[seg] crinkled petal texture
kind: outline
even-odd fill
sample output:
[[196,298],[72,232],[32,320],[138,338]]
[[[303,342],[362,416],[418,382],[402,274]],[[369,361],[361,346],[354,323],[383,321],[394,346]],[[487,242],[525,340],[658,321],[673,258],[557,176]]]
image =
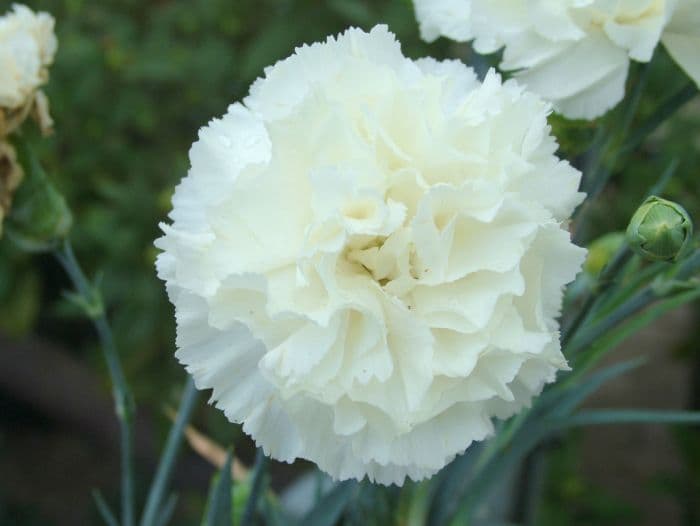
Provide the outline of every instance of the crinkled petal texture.
[[461,41],[473,40],[475,50],[481,53],[492,53],[504,47],[502,69],[516,72],[516,77],[530,89],[553,103],[555,109],[567,117],[591,119],[603,114],[622,100],[630,61],[648,62],[660,40],[683,69],[700,87],[700,0],[498,0],[413,0],[423,39],[430,41],[442,36]]
[[564,285],[576,276],[585,252],[572,244],[563,224],[583,196],[577,191],[580,173],[554,155],[557,146],[547,125],[548,105],[513,81],[504,82],[492,71],[481,84],[471,69],[456,61],[408,60],[384,25],[367,33],[353,28],[336,38],[297,49],[294,55],[266,70],[242,104],[233,104],[226,115],[203,128],[190,153],[191,169],[174,194],[171,225],[164,225],[157,267],[176,309],[178,356],[201,388],[213,388],[213,399],[231,421],[239,422],[266,452],[279,460],[310,459],[335,478],[364,478],[387,484],[430,476],[473,443],[493,433],[492,418],[506,418],[524,407],[567,364],[560,351],[557,322]]
[[23,106],[40,85],[46,82],[48,74],[47,68],[53,61],[57,46],[57,42],[54,32],[54,20],[48,13],[34,13],[24,5],[14,5],[12,11],[0,18],[0,108],[14,109]]
[[674,59],[700,88],[700,0],[679,0],[677,8],[663,34],[662,40],[669,53]]

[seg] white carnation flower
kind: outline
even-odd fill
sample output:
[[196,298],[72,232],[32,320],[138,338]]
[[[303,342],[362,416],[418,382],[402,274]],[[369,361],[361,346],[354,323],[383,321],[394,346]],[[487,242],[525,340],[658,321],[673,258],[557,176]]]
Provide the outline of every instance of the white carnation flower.
[[472,70],[457,61],[408,60],[385,25],[366,33],[353,28],[336,38],[297,49],[294,55],[267,69],[242,104],[232,104],[226,115],[203,128],[190,152],[191,170],[175,191],[171,225],[164,225],[157,267],[176,309],[178,357],[201,388],[213,388],[213,399],[231,421],[240,422],[266,453],[280,460],[310,459],[335,478],[368,478],[386,484],[431,476],[472,443],[492,434],[492,418],[506,418],[524,407],[567,364],[560,351],[557,322],[564,285],[578,273],[585,251],[572,244],[564,223],[583,195],[577,192],[580,173],[553,154],[557,148],[547,123],[548,105],[513,81],[504,82],[492,71],[481,84]]
[[36,91],[48,78],[48,66],[52,63],[57,47],[57,42],[54,32],[54,20],[48,13],[34,13],[28,7],[21,5],[14,5],[13,10],[0,18],[0,108],[17,109],[32,101]]
[[516,77],[530,89],[553,103],[556,110],[569,118],[596,118],[615,106],[623,97],[630,60],[649,62],[660,40],[675,60],[700,87],[700,0],[500,0],[413,0],[423,39],[430,41],[443,36],[459,41],[474,41],[474,49],[480,53],[492,53],[504,47],[501,69],[516,71]]

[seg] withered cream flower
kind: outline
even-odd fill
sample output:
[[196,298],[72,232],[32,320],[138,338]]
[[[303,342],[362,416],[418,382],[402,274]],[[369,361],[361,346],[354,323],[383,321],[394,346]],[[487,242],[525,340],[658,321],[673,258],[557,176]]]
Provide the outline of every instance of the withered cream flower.
[[36,100],[39,88],[48,81],[48,67],[52,64],[57,47],[57,42],[54,32],[54,20],[48,13],[34,13],[24,5],[14,5],[12,11],[0,18],[0,136],[6,135],[18,127],[33,108],[42,123],[50,123],[47,107],[46,99],[41,97],[37,105]]
[[13,147],[9,144],[0,140],[0,237],[2,234],[2,227],[3,219],[8,215],[11,208],[13,195],[21,182],[24,174],[20,165],[17,161],[16,153]]
[[564,285],[576,276],[585,252],[572,244],[564,223],[583,196],[577,192],[580,173],[554,155],[557,146],[547,124],[548,105],[513,81],[504,82],[492,71],[481,84],[472,70],[457,61],[409,60],[385,25],[366,33],[354,28],[335,38],[298,49],[292,56],[267,69],[244,100],[202,129],[190,152],[191,170],[175,191],[170,225],[163,225],[157,268],[176,310],[178,357],[202,389],[212,388],[215,403],[273,457],[287,462],[304,457],[338,479],[365,477],[386,484],[431,476],[471,444],[492,434],[492,418],[506,418],[523,408],[567,364],[560,351],[557,320]]
[[500,0],[413,0],[423,39],[431,41],[442,35],[458,41],[473,41],[476,52],[487,54],[503,48],[502,70],[516,71],[516,77],[530,89],[553,103],[556,110],[567,117],[591,119],[603,114],[622,100],[630,61],[649,62],[660,40],[680,66],[700,87],[700,0]]

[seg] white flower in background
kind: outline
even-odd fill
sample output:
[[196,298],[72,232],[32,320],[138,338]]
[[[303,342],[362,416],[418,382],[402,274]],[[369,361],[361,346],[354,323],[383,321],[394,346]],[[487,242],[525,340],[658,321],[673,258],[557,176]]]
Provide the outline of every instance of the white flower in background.
[[267,69],[242,104],[232,104],[226,115],[203,128],[190,152],[191,170],[175,191],[171,225],[164,225],[157,267],[176,309],[178,357],[202,389],[212,388],[214,402],[270,455],[281,460],[310,459],[335,478],[363,478],[391,484],[431,476],[472,443],[493,433],[492,418],[505,418],[522,409],[567,364],[560,351],[557,321],[564,285],[576,276],[585,252],[572,244],[564,223],[583,195],[577,192],[580,173],[553,154],[558,148],[547,124],[548,105],[513,81],[503,83],[493,71],[480,84],[472,70],[457,61],[408,60],[385,25],[366,33],[353,28],[336,38],[297,49],[294,55]]
[[[24,5],[14,5],[13,10],[0,18],[0,132],[8,133],[18,126],[34,106],[39,87],[48,80],[48,67],[52,64],[57,47],[57,42],[54,32],[54,20],[48,13],[34,13]],[[50,123],[45,103],[46,99],[40,96],[41,102],[36,108],[40,120]]]
[[487,54],[504,48],[501,69],[516,72],[516,77],[530,89],[553,103],[556,110],[567,117],[592,119],[603,114],[622,100],[630,61],[649,62],[660,40],[684,71],[700,86],[700,0],[413,0],[423,39],[430,41],[443,36],[459,41],[473,41],[476,52]]

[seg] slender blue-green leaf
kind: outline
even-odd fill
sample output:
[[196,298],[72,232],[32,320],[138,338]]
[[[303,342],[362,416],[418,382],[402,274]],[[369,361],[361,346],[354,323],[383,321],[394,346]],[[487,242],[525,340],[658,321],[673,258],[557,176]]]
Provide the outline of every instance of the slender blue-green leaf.
[[459,506],[456,512],[450,514],[450,526],[460,526],[472,524],[479,508],[488,497],[491,490],[497,482],[503,478],[505,474],[513,471],[517,468],[528,453],[552,433],[553,429],[544,425],[539,420],[529,422],[521,428],[508,447],[500,451],[498,455],[493,456],[489,462],[473,479],[458,499]]
[[119,526],[118,521],[106,502],[100,491],[96,489],[92,491],[92,495],[99,513],[101,517],[108,526]]
[[556,426],[562,428],[596,425],[625,424],[700,424],[700,411],[679,411],[634,409],[607,409],[605,410],[590,410],[582,411],[568,417],[553,421]]
[[310,512],[301,520],[300,525],[307,526],[331,526],[335,525],[358,492],[358,484],[354,481],[345,481],[338,484],[322,498]]
[[601,148],[596,138],[594,154],[592,162],[587,163],[582,180],[581,189],[588,194],[586,201],[575,210],[573,217],[573,239],[576,244],[581,244],[586,235],[589,224],[587,217],[591,210],[591,204],[595,202],[595,198],[603,191],[614,171],[623,151],[619,146],[628,134],[650,74],[651,69],[648,64],[641,66],[641,71],[630,94],[625,99],[619,110],[614,116],[610,128],[603,132],[606,138]]
[[197,391],[192,378],[188,377],[181,400],[176,419],[170,430],[152,483],[149,492],[141,521],[141,526],[155,526],[157,518],[161,510],[161,504],[168,486],[177,455],[181,445],[184,430],[191,417],[197,397]]
[[230,449],[227,454],[225,463],[219,472],[217,481],[211,488],[205,523],[206,526],[231,526],[232,522],[232,483],[231,472],[232,454]]
[[[120,434],[121,490],[121,514],[122,526],[132,526],[134,522],[134,506],[133,435],[132,422],[135,409],[133,397],[124,375],[123,370],[110,325],[103,309],[98,309],[90,319],[98,336],[111,381],[116,414],[119,422]],[[95,296],[99,296],[99,291],[87,278],[78,261],[68,240],[64,240],[62,246],[54,252],[55,257],[61,264],[68,275],[77,293],[81,295],[89,302],[94,301]],[[101,304],[101,298],[97,303]]]
[[662,194],[675,174],[680,163],[679,158],[673,158],[666,169],[664,170],[659,178],[653,186],[649,189],[645,195],[645,199],[652,196]]
[[[658,265],[652,265],[644,271],[638,272],[633,276],[629,276],[630,272],[628,262],[633,255],[626,242],[600,274],[595,285],[584,302],[578,314],[571,323],[563,324],[561,340],[564,348],[581,324],[618,306],[620,302],[626,300],[641,286],[649,281],[666,267],[664,264]],[[679,165],[678,159],[674,157],[653,186],[649,188],[645,195],[645,199],[653,195],[659,195],[663,192],[675,173]],[[625,287],[614,287],[613,285],[621,281],[620,276],[626,274],[633,279],[625,281]]]
[[674,276],[675,280],[682,280],[694,277],[700,270],[700,249],[697,249],[689,255],[678,264],[678,268]]
[[241,522],[241,526],[252,526],[256,511],[258,507],[259,501],[264,489],[264,482],[268,460],[261,447],[256,452],[256,458],[253,470],[251,476],[252,478],[251,491],[245,507]]
[[626,275],[622,284],[618,287],[614,287],[608,290],[606,295],[589,318],[589,321],[600,319],[614,310],[630,298],[644,286],[648,284],[658,275],[668,269],[668,263],[664,262],[659,262],[648,264],[643,263],[640,257],[635,255],[631,261],[629,269],[626,269]]
[[[599,389],[604,384],[640,366],[645,363],[645,358],[635,358],[635,359],[624,361],[605,368],[592,374],[581,382],[570,385],[563,383],[555,387],[550,391],[553,395],[551,414],[555,416],[564,416],[570,413],[589,396]],[[545,394],[541,403],[544,404],[550,402],[549,397]]]
[[647,286],[625,301],[606,316],[598,319],[581,327],[571,341],[567,343],[565,351],[565,356],[571,356],[587,348],[616,327],[645,309],[661,297],[649,286]]
[[575,357],[572,364],[574,370],[573,377],[580,377],[588,371],[606,355],[610,350],[615,348],[628,338],[668,312],[694,300],[700,298],[700,288],[681,293],[653,305],[634,318],[614,329],[598,340],[587,352]]
[[432,493],[430,485],[432,480],[425,480],[418,483],[410,482],[406,482],[402,488],[399,497],[397,516],[397,524],[407,526],[426,526]]
[[[541,397],[546,409],[559,417],[548,420],[529,419],[524,422],[509,442],[501,445],[497,452],[489,457],[489,461],[484,467],[473,474],[473,479],[460,495],[454,496],[460,504],[456,514],[448,513],[448,517],[454,517],[449,524],[456,526],[463,524],[470,524],[478,507],[488,493],[489,489],[502,474],[514,469],[523,458],[538,444],[552,434],[562,430],[567,426],[554,424],[554,422],[567,422],[568,414],[589,396],[607,382],[641,365],[645,361],[641,358],[613,365],[593,374],[581,383],[572,385],[560,384]],[[541,411],[541,402],[537,407]]]
[[504,423],[500,424],[494,437],[486,442],[472,445],[464,454],[459,457],[440,473],[431,486],[431,498],[430,510],[426,524],[430,526],[442,526],[450,521],[459,508],[464,499],[464,495],[471,493],[480,484],[481,474],[490,470],[495,463],[497,458],[507,448],[510,441],[519,431],[527,437],[528,429],[526,425],[530,411],[525,410]]
[[596,128],[596,132],[594,137],[584,156],[582,170],[583,174],[581,184],[581,190],[585,192],[590,184],[592,183],[591,178],[593,174],[597,171],[602,161],[611,133],[612,123],[608,120],[600,123]]
[[[528,418],[511,441],[498,448],[495,454],[491,455],[486,466],[473,475],[473,480],[467,485],[465,490],[457,499],[460,504],[457,514],[449,514],[452,519],[450,524],[454,526],[471,523],[478,508],[488,495],[490,490],[500,477],[511,470],[539,443],[553,433],[561,431],[539,418],[551,410],[563,418],[576,408],[583,400],[606,382],[639,365],[643,361],[639,359],[616,365],[595,373],[582,383],[579,374],[586,371],[586,367],[576,367],[566,380],[555,385],[538,399],[532,412],[535,418]],[[583,327],[590,332],[579,340],[596,344],[605,338],[605,331],[621,329],[617,326],[623,321],[651,304],[660,297],[648,287],[647,290],[638,293],[615,310],[613,318],[602,322],[596,322],[599,326],[591,328]],[[643,317],[650,311],[657,316],[659,308],[670,308],[671,301],[676,305],[690,300],[700,294],[699,290],[693,290],[662,301],[650,307],[639,317]],[[700,257],[691,256],[680,264],[676,276],[685,280],[695,272],[700,264]]]
[[[441,526],[445,524],[460,524],[453,519],[459,510],[459,521],[473,512],[473,503],[465,504],[465,497],[481,494],[487,491],[489,483],[497,478],[498,474],[510,469],[510,465],[518,462],[541,438],[541,432],[536,420],[529,419],[530,410],[525,410],[515,417],[502,424],[492,439],[487,442],[471,446],[461,458],[461,466],[455,461],[450,466],[451,472],[447,471],[447,479],[435,489],[435,496],[427,524],[431,526]],[[517,437],[517,444],[510,443]]]
[[431,526],[440,526],[445,525],[456,509],[468,485],[473,478],[474,468],[485,454],[487,457],[493,448],[499,434],[487,443],[474,444],[445,468],[434,480],[431,486],[431,493],[428,498],[431,502],[426,525]]
[[487,443],[486,451],[480,455],[475,468],[477,472],[483,468],[491,459],[495,455],[511,441],[517,432],[518,432],[528,423],[528,419],[530,415],[530,410],[525,409],[501,425],[501,429],[497,429],[496,435],[492,440]]
[[691,81],[687,83],[677,92],[664,101],[654,112],[650,117],[636,127],[636,131],[629,137],[621,148],[621,153],[625,153],[635,149],[655,130],[681,107],[697,95],[698,90],[694,83]]
[[[563,324],[561,339],[562,345],[565,348],[580,326],[601,312],[619,306],[619,302],[609,301],[613,298],[626,299],[643,284],[650,280],[655,274],[661,271],[664,267],[660,266],[651,269],[651,273],[642,272],[632,280],[633,287],[626,283],[622,290],[627,293],[619,294],[619,287],[612,287],[615,283],[620,281],[619,275],[627,273],[628,263],[633,254],[625,243],[600,274],[594,287],[589,293],[577,315],[573,318],[572,322]],[[675,157],[663,172],[654,185],[649,188],[645,195],[645,199],[653,195],[658,195],[662,193],[678,168],[679,162]]]
[[[620,107],[611,125],[603,133],[603,137],[597,135],[594,142],[592,159],[586,165],[582,183],[582,190],[588,194],[587,204],[603,190],[621,153],[619,149],[620,138],[627,135],[648,80],[651,67],[644,65],[630,94]],[[575,220],[580,227],[583,223],[584,207],[580,207],[574,214]],[[580,236],[578,227],[575,232],[576,238]]]
[[158,518],[155,526],[165,526],[169,523],[173,516],[175,511],[178,499],[176,494],[171,494],[166,501]]
[[317,468],[314,472],[314,499],[316,503],[321,499],[323,492],[324,479],[325,477],[324,473]]
[[595,309],[601,298],[613,285],[617,280],[618,276],[625,267],[629,260],[633,254],[625,243],[617,252],[611,260],[603,269],[597,279],[597,283],[589,293],[578,313],[571,322],[564,325],[561,332],[561,346],[566,349],[568,343]]
[[264,518],[264,522],[266,526],[290,526],[293,522],[284,512],[279,505],[273,498],[270,492],[266,492],[263,498],[262,507],[262,514]]

